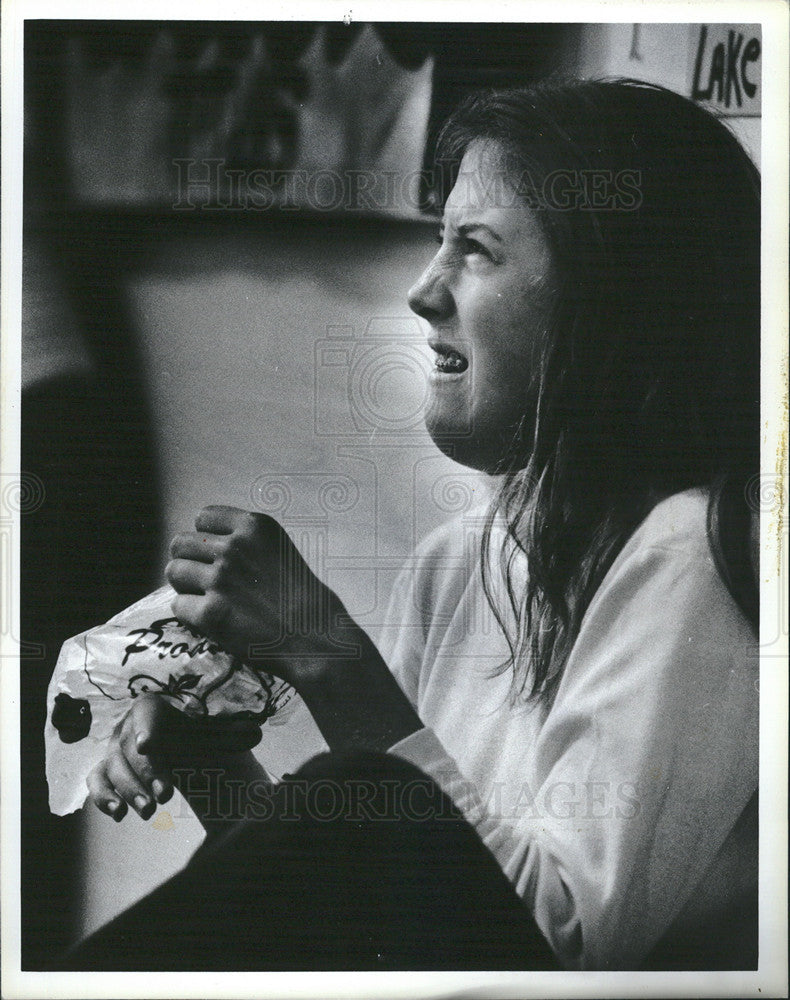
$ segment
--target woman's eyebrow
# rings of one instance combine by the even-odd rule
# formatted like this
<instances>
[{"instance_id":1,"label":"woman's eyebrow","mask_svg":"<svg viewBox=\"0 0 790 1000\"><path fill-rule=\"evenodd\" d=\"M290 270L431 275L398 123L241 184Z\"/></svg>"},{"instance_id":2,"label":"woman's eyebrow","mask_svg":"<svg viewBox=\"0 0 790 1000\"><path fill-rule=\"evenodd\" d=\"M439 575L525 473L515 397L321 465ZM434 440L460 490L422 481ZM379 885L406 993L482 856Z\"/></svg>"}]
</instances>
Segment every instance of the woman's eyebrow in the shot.
<instances>
[{"instance_id":1,"label":"woman's eyebrow","mask_svg":"<svg viewBox=\"0 0 790 1000\"><path fill-rule=\"evenodd\" d=\"M493 239L500 243L503 243L503 238L485 223L476 222L462 224L457 227L458 234L465 236L473 232L482 230L489 234Z\"/></svg>"}]
</instances>

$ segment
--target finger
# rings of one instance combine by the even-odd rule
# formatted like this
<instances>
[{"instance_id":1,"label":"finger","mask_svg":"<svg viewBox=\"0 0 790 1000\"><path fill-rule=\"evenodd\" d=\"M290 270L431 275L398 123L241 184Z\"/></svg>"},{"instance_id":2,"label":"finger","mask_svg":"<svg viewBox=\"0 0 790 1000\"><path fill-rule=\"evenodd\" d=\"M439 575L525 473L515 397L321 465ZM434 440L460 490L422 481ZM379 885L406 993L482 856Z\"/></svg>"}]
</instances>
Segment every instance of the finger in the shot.
<instances>
[{"instance_id":1,"label":"finger","mask_svg":"<svg viewBox=\"0 0 790 1000\"><path fill-rule=\"evenodd\" d=\"M195 631L215 639L215 626L222 625L222 615L219 602L215 600L212 604L205 595L199 595L184 593L177 595L171 602L172 613L181 623L186 625Z\"/></svg>"},{"instance_id":2,"label":"finger","mask_svg":"<svg viewBox=\"0 0 790 1000\"><path fill-rule=\"evenodd\" d=\"M173 793L173 785L169 767L162 756L149 753L141 753L136 748L136 735L132 729L127 738L122 741L121 746L127 763L145 788L148 795L160 804L169 800Z\"/></svg>"},{"instance_id":3,"label":"finger","mask_svg":"<svg viewBox=\"0 0 790 1000\"><path fill-rule=\"evenodd\" d=\"M199 631L198 623L201 619L201 616L204 600L200 595L177 594L175 598L171 601L171 608L175 617L181 622Z\"/></svg>"},{"instance_id":4,"label":"finger","mask_svg":"<svg viewBox=\"0 0 790 1000\"><path fill-rule=\"evenodd\" d=\"M116 791L143 819L147 819L152 815L155 808L155 803L149 790L135 772L122 753L118 751L108 757L105 763L106 778Z\"/></svg>"},{"instance_id":5,"label":"finger","mask_svg":"<svg viewBox=\"0 0 790 1000\"><path fill-rule=\"evenodd\" d=\"M218 505L210 505L202 509L198 514L195 520L195 527L198 532L208 532L223 535L232 534L242 520L248 516L247 512L234 507Z\"/></svg>"},{"instance_id":6,"label":"finger","mask_svg":"<svg viewBox=\"0 0 790 1000\"><path fill-rule=\"evenodd\" d=\"M163 741L162 734L178 723L182 714L154 693L139 696L125 720L121 740L121 746L127 762L158 804L168 801L173 793L173 785L169 766L160 750Z\"/></svg>"},{"instance_id":7,"label":"finger","mask_svg":"<svg viewBox=\"0 0 790 1000\"><path fill-rule=\"evenodd\" d=\"M162 768L162 770L155 770L155 775L152 779L151 786L152 793L157 803L163 804L170 800L173 794L174 788L169 769Z\"/></svg>"},{"instance_id":8,"label":"finger","mask_svg":"<svg viewBox=\"0 0 790 1000\"><path fill-rule=\"evenodd\" d=\"M109 781L106 774L104 762L93 769L88 776L86 781L90 798L100 811L112 817L116 822L120 822L129 810L126 804Z\"/></svg>"},{"instance_id":9,"label":"finger","mask_svg":"<svg viewBox=\"0 0 790 1000\"><path fill-rule=\"evenodd\" d=\"M211 574L211 564L190 559L177 558L170 561L165 568L165 576L173 588L180 593L196 595L204 595L210 587L212 579Z\"/></svg>"},{"instance_id":10,"label":"finger","mask_svg":"<svg viewBox=\"0 0 790 1000\"><path fill-rule=\"evenodd\" d=\"M188 559L208 563L214 562L217 552L217 537L207 532L187 532L178 534L171 540L170 553L172 558Z\"/></svg>"}]
</instances>

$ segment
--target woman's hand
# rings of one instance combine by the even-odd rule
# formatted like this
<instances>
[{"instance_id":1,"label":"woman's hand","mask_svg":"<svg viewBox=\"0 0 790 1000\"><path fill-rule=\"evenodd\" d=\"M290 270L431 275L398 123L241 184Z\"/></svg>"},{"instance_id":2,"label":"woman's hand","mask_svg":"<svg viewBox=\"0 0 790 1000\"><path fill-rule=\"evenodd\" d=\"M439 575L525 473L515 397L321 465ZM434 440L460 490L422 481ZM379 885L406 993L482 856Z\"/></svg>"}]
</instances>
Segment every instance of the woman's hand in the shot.
<instances>
[{"instance_id":1,"label":"woman's hand","mask_svg":"<svg viewBox=\"0 0 790 1000\"><path fill-rule=\"evenodd\" d=\"M281 526L269 517L223 506L204 507L196 519L196 531L176 536L171 546L172 559L166 570L168 580L178 593L172 611L181 620L218 642L225 650L248 664L259 665L291 683L302 697L331 749L386 749L423 726L412 705L407 700L369 636L349 618L339 598L314 576Z\"/></svg>"},{"instance_id":2,"label":"woman's hand","mask_svg":"<svg viewBox=\"0 0 790 1000\"><path fill-rule=\"evenodd\" d=\"M158 804L168 801L173 793L173 770L224 766L249 777L251 768L243 755L261 740L261 728L248 721L226 721L218 718L194 719L177 710L158 694L145 694L138 697L111 739L107 756L91 773L87 780L90 797L98 809L118 821L123 820L130 806L144 819L150 818ZM258 767L257 774L265 773Z\"/></svg>"},{"instance_id":3,"label":"woman's hand","mask_svg":"<svg viewBox=\"0 0 790 1000\"><path fill-rule=\"evenodd\" d=\"M336 595L313 574L282 527L269 516L224 506L204 507L195 520L196 531L177 535L171 543L172 559L166 569L167 579L179 595L173 602L173 613L185 623L215 640L228 652L248 664L260 665L293 684L296 680L293 663L301 658L333 651L332 625L344 609Z\"/></svg>"}]
</instances>

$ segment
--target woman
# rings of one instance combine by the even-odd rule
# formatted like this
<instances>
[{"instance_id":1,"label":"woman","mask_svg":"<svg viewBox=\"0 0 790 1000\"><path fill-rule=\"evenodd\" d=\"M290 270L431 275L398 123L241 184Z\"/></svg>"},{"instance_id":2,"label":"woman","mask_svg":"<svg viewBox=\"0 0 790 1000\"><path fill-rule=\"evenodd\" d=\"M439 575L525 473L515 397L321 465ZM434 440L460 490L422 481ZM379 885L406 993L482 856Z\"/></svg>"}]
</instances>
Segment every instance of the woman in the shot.
<instances>
[{"instance_id":1,"label":"woman","mask_svg":"<svg viewBox=\"0 0 790 1000\"><path fill-rule=\"evenodd\" d=\"M759 177L727 128L700 108L667 90L631 81L557 83L472 97L455 113L439 138L438 163L447 186L440 248L409 296L411 307L429 323L436 359L427 424L436 445L460 462L499 477L494 501L475 540L479 558L465 561L468 543L456 524L431 535L401 575L379 649L303 563L280 526L264 517L217 506L200 511L193 532L175 537L167 577L178 592L173 613L243 659L260 661L299 690L333 753L301 771L301 778L364 778L375 801L388 778L442 789L421 829L413 814L387 826L358 818L320 834L303 819L286 830L281 802L274 823L227 833L153 900L104 934L105 949L119 946L152 913L189 913L189 935L207 926L212 903L194 891L208 877L215 886L274 850L282 877L273 890L270 854L264 908L249 872L224 897L227 907L262 913L264 934L291 940L310 911L337 915L341 932L303 942L304 967L358 967L366 941L386 967L451 967L476 954L480 967L637 968L659 962L701 967L754 962L747 926L756 907L757 661L745 484L758 468L759 364ZM145 817L172 793L172 764L214 763L239 782L256 777L252 757L227 752L255 742L249 731L200 731L154 697L138 701L89 784L94 803L120 820L129 802ZM351 830L365 827L362 854L344 863ZM481 606L492 609L496 629L472 627ZM289 893L288 882L307 872L308 893ZM410 948L398 953L393 928L405 928ZM270 950L247 967L274 967ZM338 885L354 883L353 902Z\"/></svg>"}]
</instances>

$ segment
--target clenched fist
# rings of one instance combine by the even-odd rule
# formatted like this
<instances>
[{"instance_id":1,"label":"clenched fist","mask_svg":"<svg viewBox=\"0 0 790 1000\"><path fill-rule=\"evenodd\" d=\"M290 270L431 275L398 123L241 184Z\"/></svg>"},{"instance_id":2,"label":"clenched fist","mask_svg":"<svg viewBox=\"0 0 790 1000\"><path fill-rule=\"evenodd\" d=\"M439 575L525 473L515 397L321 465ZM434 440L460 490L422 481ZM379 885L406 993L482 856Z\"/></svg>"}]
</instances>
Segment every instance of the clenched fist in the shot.
<instances>
[{"instance_id":1,"label":"clenched fist","mask_svg":"<svg viewBox=\"0 0 790 1000\"><path fill-rule=\"evenodd\" d=\"M194 532L178 534L171 543L172 559L166 569L167 578L179 596L173 601L173 612L180 620L214 639L228 652L248 664L259 665L297 686L299 661L305 658L325 656L338 648L338 634L332 635L339 617L346 613L338 597L313 574L281 526L269 516L225 506L207 506L197 515Z\"/></svg>"}]
</instances>

